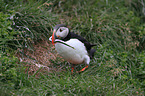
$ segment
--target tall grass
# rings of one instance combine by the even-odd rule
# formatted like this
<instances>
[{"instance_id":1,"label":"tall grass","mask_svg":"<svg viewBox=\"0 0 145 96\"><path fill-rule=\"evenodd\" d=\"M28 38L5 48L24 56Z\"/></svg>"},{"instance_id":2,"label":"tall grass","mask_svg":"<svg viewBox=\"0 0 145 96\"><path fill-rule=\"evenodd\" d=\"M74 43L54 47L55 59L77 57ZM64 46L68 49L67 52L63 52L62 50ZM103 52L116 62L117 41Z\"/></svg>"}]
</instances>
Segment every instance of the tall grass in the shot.
<instances>
[{"instance_id":1,"label":"tall grass","mask_svg":"<svg viewBox=\"0 0 145 96\"><path fill-rule=\"evenodd\" d=\"M3 95L41 95L39 96L47 95L45 96L54 95L99 95L144 95L144 88L145 84L144 77L144 70L145 66L144 55L145 53L143 49L144 41L142 41L144 37L144 22L142 22L142 17L136 15L138 11L133 10L137 7L132 6L136 2L140 3L140 1L133 1L129 2L130 0L125 1L123 0L118 1L118 0L109 1L107 0L94 0L90 1L84 0L71 0L71 2L66 0L60 1L22 1L16 0L16 2L8 2L2 1L3 5L1 9L5 14L10 10L14 10L14 13L9 17L12 17L11 22L12 28L14 32L18 32L17 42L18 48L30 48L33 50L32 42L36 44L41 40L47 40L51 34L51 29L55 24L62 23L67 24L71 31L83 36L92 43L96 44L98 45L94 48L98 51L95 54L94 58L91 62L89 68L84 72L79 74L75 72L72 76L69 69L71 69L68 63L57 60L56 61L52 60L53 65L49 67L61 68L58 66L61 66L62 71L55 71L50 73L46 71L45 74L43 72L39 72L39 70L31 76L26 71L24 74L24 66L20 66L18 67L17 63L20 65L22 64L15 57L11 58L16 50L14 50L8 54L12 54L12 55L2 54L0 58L1 60L2 66L6 68L5 70L1 70L1 87ZM40 73L39 74L38 78L35 77L36 73ZM78 65L76 69L82 67ZM143 6L137 8L143 9ZM8 48L12 48L9 45ZM11 65L15 64L15 66Z\"/></svg>"}]
</instances>

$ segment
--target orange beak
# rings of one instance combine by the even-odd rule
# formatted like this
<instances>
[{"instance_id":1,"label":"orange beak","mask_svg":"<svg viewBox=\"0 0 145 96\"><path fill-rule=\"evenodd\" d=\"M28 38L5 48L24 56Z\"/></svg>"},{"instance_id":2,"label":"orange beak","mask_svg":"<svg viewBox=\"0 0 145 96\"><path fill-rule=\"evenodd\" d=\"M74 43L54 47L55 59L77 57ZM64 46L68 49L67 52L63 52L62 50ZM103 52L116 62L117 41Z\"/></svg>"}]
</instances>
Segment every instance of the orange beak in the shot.
<instances>
[{"instance_id":1,"label":"orange beak","mask_svg":"<svg viewBox=\"0 0 145 96\"><path fill-rule=\"evenodd\" d=\"M54 46L55 42L54 44L55 38L54 33L55 35L55 31L54 29L52 36L52 43Z\"/></svg>"}]
</instances>

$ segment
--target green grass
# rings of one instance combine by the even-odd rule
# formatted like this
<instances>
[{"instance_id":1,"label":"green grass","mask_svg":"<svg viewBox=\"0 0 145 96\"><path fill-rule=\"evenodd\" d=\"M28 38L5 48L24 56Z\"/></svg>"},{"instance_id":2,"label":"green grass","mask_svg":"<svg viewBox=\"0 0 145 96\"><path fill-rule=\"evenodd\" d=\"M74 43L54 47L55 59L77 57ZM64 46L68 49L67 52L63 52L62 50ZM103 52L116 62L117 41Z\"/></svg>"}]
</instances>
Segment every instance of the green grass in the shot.
<instances>
[{"instance_id":1,"label":"green grass","mask_svg":"<svg viewBox=\"0 0 145 96\"><path fill-rule=\"evenodd\" d=\"M2 1L0 10L2 11L0 14L1 23L0 44L0 86L0 92L2 96L12 95L17 96L17 95L32 96L50 96L55 95L60 96L67 95L88 96L105 95L109 96L144 95L145 80L145 76L144 72L145 68L145 56L144 45L145 25L143 21L145 16L143 11L141 11L145 6L138 0L134 0L130 2L130 0L115 0L111 1L105 0L94 0L90 1L84 0L71 0L71 2L66 0L60 1L38 1L34 0L27 1L15 0L15 2ZM42 40L48 40L52 33L51 30L55 24L65 23L69 27L71 31L83 36L89 41L94 44L98 45L94 47L97 51L95 55L93 60L91 60L89 68L85 71L79 74L77 73L71 74L70 70L71 70L70 66L67 62L63 62L59 59L55 60L50 60L53 64L48 67L59 69L61 68L61 71L54 71L50 72L44 71L40 71L44 69L42 68L39 69L31 75L27 73L30 73L26 69L32 68L24 65L22 61L21 63L16 56L15 52L21 51L23 57L25 47L34 51L34 50L32 45L36 44ZM78 65L76 69L77 70L83 66Z\"/></svg>"}]
</instances>

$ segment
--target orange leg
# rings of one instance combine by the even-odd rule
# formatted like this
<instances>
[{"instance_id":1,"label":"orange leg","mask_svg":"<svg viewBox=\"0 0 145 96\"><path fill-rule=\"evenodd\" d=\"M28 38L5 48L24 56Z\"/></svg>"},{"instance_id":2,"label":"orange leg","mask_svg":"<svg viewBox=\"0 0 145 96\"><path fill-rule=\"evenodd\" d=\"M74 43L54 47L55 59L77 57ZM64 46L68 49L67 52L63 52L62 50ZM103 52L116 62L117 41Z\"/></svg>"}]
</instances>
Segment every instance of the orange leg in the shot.
<instances>
[{"instance_id":1,"label":"orange leg","mask_svg":"<svg viewBox=\"0 0 145 96\"><path fill-rule=\"evenodd\" d=\"M74 68L73 66L71 72L73 75Z\"/></svg>"},{"instance_id":2,"label":"orange leg","mask_svg":"<svg viewBox=\"0 0 145 96\"><path fill-rule=\"evenodd\" d=\"M73 63L71 66L72 71L71 69L71 74L73 74L74 69L75 65Z\"/></svg>"},{"instance_id":3,"label":"orange leg","mask_svg":"<svg viewBox=\"0 0 145 96\"><path fill-rule=\"evenodd\" d=\"M88 69L88 65L79 71L77 72L81 72L84 71L87 67Z\"/></svg>"}]
</instances>

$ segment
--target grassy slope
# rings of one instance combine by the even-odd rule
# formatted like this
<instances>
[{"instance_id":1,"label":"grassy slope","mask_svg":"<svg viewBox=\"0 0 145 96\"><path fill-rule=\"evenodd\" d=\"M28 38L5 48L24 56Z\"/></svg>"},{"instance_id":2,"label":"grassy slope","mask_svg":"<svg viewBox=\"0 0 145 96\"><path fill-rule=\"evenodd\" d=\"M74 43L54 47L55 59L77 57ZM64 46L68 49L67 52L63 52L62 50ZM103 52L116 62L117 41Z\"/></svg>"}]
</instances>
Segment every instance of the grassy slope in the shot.
<instances>
[{"instance_id":1,"label":"grassy slope","mask_svg":"<svg viewBox=\"0 0 145 96\"><path fill-rule=\"evenodd\" d=\"M14 19L16 25L21 25L25 27L19 29L19 31L26 31L27 37L25 37L25 34L21 33L21 37L25 40L20 41L22 45L19 46L26 46L23 43L27 45L32 41L39 42L38 40L48 38L50 35L50 28L54 25L60 23L64 23L68 25L72 31L79 34L83 36L91 42L97 44L95 58L91 61L90 66L86 71L80 74L75 74L71 75L69 65L64 66L62 69L66 71L49 73L46 74L40 73L39 79L34 76L30 76L23 73L23 68L16 71L11 69L12 72L16 72L17 75L11 74L13 77L9 81L7 77L5 82L1 82L2 95L10 94L17 95L48 95L46 96L53 95L90 95L144 95L144 90L143 88L144 84L143 80L138 78L138 74L142 75L144 67L144 52L139 53L137 49L140 43L139 41L143 33L139 33L138 31L143 30L140 23L141 19L139 17L135 16L134 12L129 9L124 1L118 2L116 0L113 2L109 2L98 0L99 1L93 0L89 2L83 0L70 2L66 0L66 1L59 2L55 1L52 5L46 6L51 3L47 1L47 4L42 6L40 10L37 8L45 2L35 3L25 4L21 7L17 6L13 8L17 12L15 16L20 18L18 19ZM53 61L56 66L59 61ZM18 29L15 25L13 28ZM62 61L61 65L65 65ZM30 31L27 30L29 27ZM23 42L27 40L27 42Z\"/></svg>"}]
</instances>

